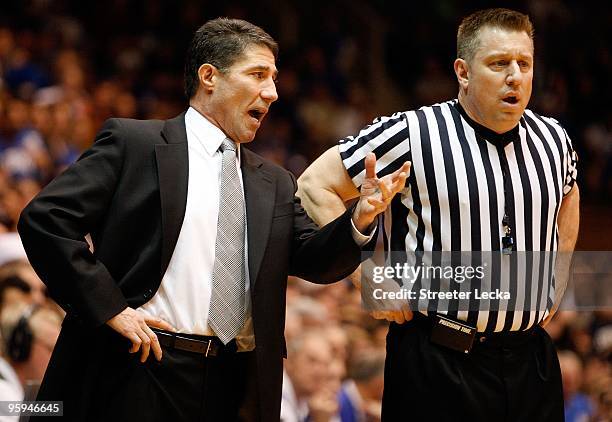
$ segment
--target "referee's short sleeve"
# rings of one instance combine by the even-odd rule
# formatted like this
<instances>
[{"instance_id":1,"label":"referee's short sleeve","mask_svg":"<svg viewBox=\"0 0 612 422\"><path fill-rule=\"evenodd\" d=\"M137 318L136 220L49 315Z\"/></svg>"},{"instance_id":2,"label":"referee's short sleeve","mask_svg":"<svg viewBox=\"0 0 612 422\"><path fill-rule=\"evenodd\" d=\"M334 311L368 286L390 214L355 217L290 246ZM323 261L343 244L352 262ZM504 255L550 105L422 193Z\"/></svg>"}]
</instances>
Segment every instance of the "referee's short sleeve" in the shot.
<instances>
[{"instance_id":1,"label":"referee's short sleeve","mask_svg":"<svg viewBox=\"0 0 612 422\"><path fill-rule=\"evenodd\" d=\"M564 130L565 134L565 140L567 149L566 158L565 178L564 183L563 192L564 196L568 194L571 190L576 182L577 174L577 164L578 158L576 152L573 147L570 138Z\"/></svg>"},{"instance_id":2,"label":"referee's short sleeve","mask_svg":"<svg viewBox=\"0 0 612 422\"><path fill-rule=\"evenodd\" d=\"M373 123L363 128L358 135L346 137L339 142L339 150L343 164L356 187L360 187L365 176L365 157L370 152L374 152L377 160L376 168L377 176L382 177L399 169L405 161L411 161L410 150L408 120L405 112L400 112L388 117L382 117L375 119Z\"/></svg>"}]
</instances>

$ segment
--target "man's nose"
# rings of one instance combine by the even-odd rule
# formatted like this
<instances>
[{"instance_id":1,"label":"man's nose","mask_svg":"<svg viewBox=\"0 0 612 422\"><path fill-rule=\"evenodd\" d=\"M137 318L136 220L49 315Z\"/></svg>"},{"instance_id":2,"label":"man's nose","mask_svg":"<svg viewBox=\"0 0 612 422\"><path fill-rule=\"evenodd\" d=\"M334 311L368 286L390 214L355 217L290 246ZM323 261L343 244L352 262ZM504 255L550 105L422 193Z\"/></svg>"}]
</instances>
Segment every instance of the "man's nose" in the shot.
<instances>
[{"instance_id":1,"label":"man's nose","mask_svg":"<svg viewBox=\"0 0 612 422\"><path fill-rule=\"evenodd\" d=\"M519 85L522 81L522 73L519 65L516 61L512 61L508 68L508 73L506 79L507 84L512 86Z\"/></svg>"},{"instance_id":2,"label":"man's nose","mask_svg":"<svg viewBox=\"0 0 612 422\"><path fill-rule=\"evenodd\" d=\"M261 94L260 94L262 98L270 103L275 102L278 98L275 82L271 79L267 85L262 89Z\"/></svg>"}]
</instances>

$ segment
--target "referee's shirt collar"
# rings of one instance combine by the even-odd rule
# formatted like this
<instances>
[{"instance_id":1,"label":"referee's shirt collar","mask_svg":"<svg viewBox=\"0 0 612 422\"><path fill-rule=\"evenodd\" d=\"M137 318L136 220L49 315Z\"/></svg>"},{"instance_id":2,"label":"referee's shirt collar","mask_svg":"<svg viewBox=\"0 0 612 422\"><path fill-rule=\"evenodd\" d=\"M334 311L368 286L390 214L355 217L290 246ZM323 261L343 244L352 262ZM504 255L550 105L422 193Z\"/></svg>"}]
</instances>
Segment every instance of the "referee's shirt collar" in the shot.
<instances>
[{"instance_id":1,"label":"referee's shirt collar","mask_svg":"<svg viewBox=\"0 0 612 422\"><path fill-rule=\"evenodd\" d=\"M520 140L519 129L519 123L512 129L506 132L500 134L478 123L469 117L467 113L458 100L455 105L462 116L474 130L479 135L484 139L490 142L504 147L516 140Z\"/></svg>"}]
</instances>

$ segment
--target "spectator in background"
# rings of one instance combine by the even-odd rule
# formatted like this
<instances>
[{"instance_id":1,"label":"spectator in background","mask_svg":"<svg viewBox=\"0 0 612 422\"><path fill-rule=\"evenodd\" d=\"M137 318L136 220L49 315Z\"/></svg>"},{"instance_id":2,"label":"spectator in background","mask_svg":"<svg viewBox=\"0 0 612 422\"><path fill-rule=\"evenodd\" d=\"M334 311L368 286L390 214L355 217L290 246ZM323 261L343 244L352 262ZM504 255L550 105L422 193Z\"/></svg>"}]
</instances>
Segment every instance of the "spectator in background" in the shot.
<instances>
[{"instance_id":1,"label":"spectator in background","mask_svg":"<svg viewBox=\"0 0 612 422\"><path fill-rule=\"evenodd\" d=\"M28 303L29 301L31 290L30 286L18 276L13 275L0 280L0 313L4 307L9 307L16 303Z\"/></svg>"},{"instance_id":2,"label":"spectator in background","mask_svg":"<svg viewBox=\"0 0 612 422\"><path fill-rule=\"evenodd\" d=\"M610 362L594 356L588 358L584 366L584 390L589 396L595 405L597 415L593 417L593 420L600 421L608 421L612 420L612 374Z\"/></svg>"},{"instance_id":3,"label":"spectator in background","mask_svg":"<svg viewBox=\"0 0 612 422\"><path fill-rule=\"evenodd\" d=\"M45 143L39 132L32 127L29 102L16 98L7 100L4 110L4 116L1 116L2 122L0 134L0 165L13 179L18 180L25 178L30 178L40 181L44 181L51 169L51 165Z\"/></svg>"},{"instance_id":4,"label":"spectator in background","mask_svg":"<svg viewBox=\"0 0 612 422\"><path fill-rule=\"evenodd\" d=\"M47 303L47 289L26 259L7 262L0 266L0 312L4 307L20 301L33 305L43 305Z\"/></svg>"},{"instance_id":5,"label":"spectator in background","mask_svg":"<svg viewBox=\"0 0 612 422\"><path fill-rule=\"evenodd\" d=\"M33 118L38 129L42 133L44 133L50 156L56 169L56 174L62 171L75 161L78 157L79 150L73 135L77 127L84 123L81 118L79 125L74 125L75 116L71 105L66 101L55 101L51 98L45 99L42 94L33 107Z\"/></svg>"},{"instance_id":6,"label":"spectator in background","mask_svg":"<svg viewBox=\"0 0 612 422\"><path fill-rule=\"evenodd\" d=\"M612 355L612 309L603 309L593 313L593 320L591 324L593 335L593 341L594 351L599 354L604 358L611 361Z\"/></svg>"},{"instance_id":7,"label":"spectator in background","mask_svg":"<svg viewBox=\"0 0 612 422\"><path fill-rule=\"evenodd\" d=\"M328 319L325 307L309 296L304 295L299 297L291 303L293 310L301 320L301 324L303 328L318 328L323 326Z\"/></svg>"},{"instance_id":8,"label":"spectator in background","mask_svg":"<svg viewBox=\"0 0 612 422\"><path fill-rule=\"evenodd\" d=\"M283 375L283 383L281 409L281 422L328 421L338 412L337 403L335 399L335 392L324 387L329 380L329 370L333 360L332 350L324 331L311 329L302 333L291 341L288 345L288 358L285 362L285 371Z\"/></svg>"},{"instance_id":9,"label":"spectator in background","mask_svg":"<svg viewBox=\"0 0 612 422\"><path fill-rule=\"evenodd\" d=\"M6 357L3 350L0 350L0 400L17 401L21 401L24 397L24 391L18 376ZM4 422L15 419L6 419L9 417L4 417L0 415L0 422Z\"/></svg>"},{"instance_id":10,"label":"spectator in background","mask_svg":"<svg viewBox=\"0 0 612 422\"><path fill-rule=\"evenodd\" d=\"M338 396L339 406L339 414L342 422L357 422L376 421L380 420L384 378L384 367L385 357L384 350L376 352L374 351L362 352L354 355L349 363L348 374L348 378L343 384Z\"/></svg>"},{"instance_id":11,"label":"spectator in background","mask_svg":"<svg viewBox=\"0 0 612 422\"><path fill-rule=\"evenodd\" d=\"M350 356L360 351L369 351L373 349L375 338L366 330L355 323L359 321L355 321L353 325L349 325L345 327L345 332L347 333L349 340L349 344L348 349L350 353L349 358L349 362L351 358ZM371 320L364 311L361 311L362 314L359 320ZM384 348L384 341L381 346ZM382 324L380 325L385 326L388 324ZM387 329L386 327L385 327L385 334Z\"/></svg>"},{"instance_id":12,"label":"spectator in background","mask_svg":"<svg viewBox=\"0 0 612 422\"><path fill-rule=\"evenodd\" d=\"M49 83L49 77L45 71L34 62L31 50L24 45L19 45L9 36L6 40L6 53L4 57L3 76L7 86L21 97L26 98L30 97L35 90Z\"/></svg>"},{"instance_id":13,"label":"spectator in background","mask_svg":"<svg viewBox=\"0 0 612 422\"><path fill-rule=\"evenodd\" d=\"M612 111L609 110L604 119L590 123L583 132L584 147L590 163L586 169L585 180L587 189L595 196L598 201L603 202L609 199L612 195Z\"/></svg>"},{"instance_id":14,"label":"spectator in background","mask_svg":"<svg viewBox=\"0 0 612 422\"><path fill-rule=\"evenodd\" d=\"M12 181L0 166L0 265L11 260L22 259L26 259L26 255L16 230L16 223L20 212L24 205L23 196L17 189Z\"/></svg>"},{"instance_id":15,"label":"spectator in background","mask_svg":"<svg viewBox=\"0 0 612 422\"><path fill-rule=\"evenodd\" d=\"M22 196L17 187L16 182L12 179L8 179L4 185L0 185L0 212L1 218L0 223L3 229L2 232L16 232L16 226L19 215L25 204ZM2 170L0 162L0 173Z\"/></svg>"},{"instance_id":16,"label":"spectator in background","mask_svg":"<svg viewBox=\"0 0 612 422\"><path fill-rule=\"evenodd\" d=\"M40 279L30 264L26 259L17 259L17 260L6 262L0 266L0 290L4 282L10 279L19 281L12 284L19 284L24 286L24 292L27 288L28 295L25 301L30 304L35 305L43 305L47 303L47 288ZM0 304L4 303L3 300Z\"/></svg>"},{"instance_id":17,"label":"spectator in background","mask_svg":"<svg viewBox=\"0 0 612 422\"><path fill-rule=\"evenodd\" d=\"M19 380L19 377L5 357L2 351L0 349L0 400L5 401L20 401L24 400L24 390ZM0 415L0 422L17 422L20 418L16 416Z\"/></svg>"},{"instance_id":18,"label":"spectator in background","mask_svg":"<svg viewBox=\"0 0 612 422\"><path fill-rule=\"evenodd\" d=\"M348 352L348 338L345 330L338 324L328 322L325 327L324 331L328 342L331 346L334 359L339 359L342 363L343 369L340 371L343 378L345 375L345 365Z\"/></svg>"},{"instance_id":19,"label":"spectator in background","mask_svg":"<svg viewBox=\"0 0 612 422\"><path fill-rule=\"evenodd\" d=\"M583 379L583 368L582 363L577 355L573 352L567 350L558 352L562 375L565 412L565 420L568 422L581 422L590 420L595 412L593 404L588 396L581 391Z\"/></svg>"},{"instance_id":20,"label":"spectator in background","mask_svg":"<svg viewBox=\"0 0 612 422\"><path fill-rule=\"evenodd\" d=\"M3 308L0 317L0 328L3 340L3 347L6 358L15 371L24 389L29 383L39 384L42 379L50 359L52 351L59 335L62 319L55 309L21 302L17 302Z\"/></svg>"}]
</instances>

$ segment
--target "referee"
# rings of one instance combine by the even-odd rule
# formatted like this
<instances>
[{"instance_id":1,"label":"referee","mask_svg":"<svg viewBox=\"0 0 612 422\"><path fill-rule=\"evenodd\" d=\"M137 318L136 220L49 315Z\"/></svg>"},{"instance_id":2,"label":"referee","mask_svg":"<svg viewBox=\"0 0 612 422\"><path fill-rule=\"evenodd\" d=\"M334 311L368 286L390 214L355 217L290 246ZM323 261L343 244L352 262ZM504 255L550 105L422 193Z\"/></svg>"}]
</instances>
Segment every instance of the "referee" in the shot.
<instances>
[{"instance_id":1,"label":"referee","mask_svg":"<svg viewBox=\"0 0 612 422\"><path fill-rule=\"evenodd\" d=\"M507 9L490 9L474 13L463 20L457 34L457 58L453 64L459 85L458 99L377 119L355 136L347 137L316 160L300 177L298 193L307 212L321 225L343 212L345 202L357 197L365 172L365 156L374 151L378 176L392 173L408 160L413 165L405 190L392 203L390 224L385 223L388 249L406 254L457 251L497 251L502 263L509 263L524 251L572 251L577 238L579 217L579 194L576 179L576 156L567 133L557 121L526 109L532 90L534 52L532 23L526 15ZM468 311L454 310L442 302L428 302L418 313L390 311L378 314L392 321L388 335L382 420L563 421L563 398L559 364L551 339L542 328L557 308L567 281L539 275L530 285L513 270L505 283L514 294L510 300L490 299L486 306L470 306ZM449 341L458 326L475 334ZM461 341L465 349L456 348Z\"/></svg>"}]
</instances>

